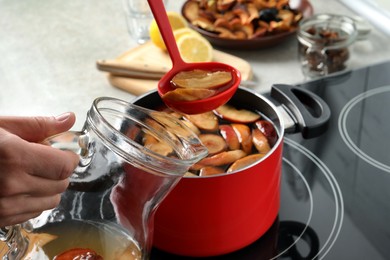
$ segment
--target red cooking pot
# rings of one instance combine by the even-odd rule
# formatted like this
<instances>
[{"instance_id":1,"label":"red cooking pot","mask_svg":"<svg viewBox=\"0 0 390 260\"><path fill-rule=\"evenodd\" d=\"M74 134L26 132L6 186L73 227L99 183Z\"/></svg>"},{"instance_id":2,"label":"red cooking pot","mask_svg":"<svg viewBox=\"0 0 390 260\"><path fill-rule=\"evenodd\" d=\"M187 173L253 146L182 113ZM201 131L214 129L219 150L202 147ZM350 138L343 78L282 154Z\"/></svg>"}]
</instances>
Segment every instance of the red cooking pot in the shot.
<instances>
[{"instance_id":1,"label":"red cooking pot","mask_svg":"<svg viewBox=\"0 0 390 260\"><path fill-rule=\"evenodd\" d=\"M244 88L239 88L229 103L234 106L259 112L273 122L278 135L278 140L269 153L260 160L249 166L233 172L204 177L183 177L176 186L161 203L155 215L154 246L162 250L175 254L189 256L210 256L224 254L243 248L261 237L271 226L277 217L279 211L283 137L285 132L301 132L305 138L315 137L324 132L330 117L330 110L323 100L311 92L296 87L285 85L273 85L270 99ZM157 92L153 91L135 99L135 104L149 108L156 108L163 104Z\"/></svg>"}]
</instances>

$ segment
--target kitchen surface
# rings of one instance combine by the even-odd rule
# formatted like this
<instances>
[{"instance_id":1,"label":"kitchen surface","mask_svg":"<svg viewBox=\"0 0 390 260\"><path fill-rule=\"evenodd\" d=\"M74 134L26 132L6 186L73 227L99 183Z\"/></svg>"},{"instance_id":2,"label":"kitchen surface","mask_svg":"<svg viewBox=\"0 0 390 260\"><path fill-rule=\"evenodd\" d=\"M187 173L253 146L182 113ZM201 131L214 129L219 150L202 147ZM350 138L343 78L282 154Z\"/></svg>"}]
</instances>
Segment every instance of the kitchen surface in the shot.
<instances>
[{"instance_id":1,"label":"kitchen surface","mask_svg":"<svg viewBox=\"0 0 390 260\"><path fill-rule=\"evenodd\" d=\"M388 221L390 216L389 167L390 158L386 149L389 145L388 103L390 90L390 36L381 28L373 23L370 27L363 21L360 28L371 29L366 38L355 42L350 48L349 70L322 78L310 79L303 75L298 56L298 42L295 36L276 46L257 50L235 50L213 47L220 52L232 55L245 61L250 65L253 76L250 80L249 89L270 98L271 85L276 84L289 84L319 94L330 107L331 115L327 131L321 136L306 140L299 134L286 134L283 150L280 208L278 217L266 234L249 246L227 255L208 258L209 259L390 259L390 232ZM113 1L61 1L57 0L27 1L0 0L0 90L0 115L32 116L37 115L57 115L67 111L76 112L77 120L73 130L80 130L93 100L101 96L109 96L131 101L137 97L133 94L111 85L106 73L96 69L97 60L114 59L138 46L128 32L121 0ZM347 15L356 18L355 8L347 7L353 1L342 0L310 0L315 14L321 13ZM151 259L194 259L176 256L153 248ZM180 12L183 1L168 0L167 10ZM387 6L378 0L378 5ZM375 0L370 0L371 6Z\"/></svg>"},{"instance_id":2,"label":"kitchen surface","mask_svg":"<svg viewBox=\"0 0 390 260\"><path fill-rule=\"evenodd\" d=\"M20 1L0 0L0 7L0 49L2 56L0 63L0 81L1 91L0 110L2 115L56 115L66 111L74 111L78 118L74 129L80 129L85 119L85 114L94 98L101 96L110 96L129 100L133 99L133 95L111 86L104 73L96 69L96 60L112 59L137 46L136 42L129 36L121 0L111 1L38 1ZM250 51L222 50L250 62L253 72L253 80L257 84L252 88L261 93L269 91L272 84L279 83L295 84L305 81L298 59L296 39L292 39L273 48ZM374 27L366 41L356 42L351 48L350 68L358 68L390 59L389 37ZM311 3L315 13L330 13L355 15L339 1L333 0L327 1L313 0ZM167 10L179 11L183 1L168 1Z\"/></svg>"}]
</instances>

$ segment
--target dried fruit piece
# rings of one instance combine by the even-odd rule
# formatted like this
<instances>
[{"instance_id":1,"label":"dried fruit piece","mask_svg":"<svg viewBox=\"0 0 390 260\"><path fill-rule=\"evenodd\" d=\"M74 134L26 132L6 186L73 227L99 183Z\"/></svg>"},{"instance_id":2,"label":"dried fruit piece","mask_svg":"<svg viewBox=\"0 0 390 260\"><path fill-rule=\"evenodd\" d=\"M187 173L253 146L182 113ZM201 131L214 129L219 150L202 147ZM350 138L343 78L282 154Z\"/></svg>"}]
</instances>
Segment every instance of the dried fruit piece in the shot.
<instances>
[{"instance_id":1,"label":"dried fruit piece","mask_svg":"<svg viewBox=\"0 0 390 260\"><path fill-rule=\"evenodd\" d=\"M226 104L221 106L214 110L215 113L220 117L225 120L236 123L241 123L245 124L252 123L261 118L260 114L244 109L238 109L230 105Z\"/></svg>"},{"instance_id":2,"label":"dried fruit piece","mask_svg":"<svg viewBox=\"0 0 390 260\"><path fill-rule=\"evenodd\" d=\"M199 172L199 176L210 176L212 175L221 174L225 172L223 168L211 166L206 166L202 168L201 168Z\"/></svg>"},{"instance_id":3,"label":"dried fruit piece","mask_svg":"<svg viewBox=\"0 0 390 260\"><path fill-rule=\"evenodd\" d=\"M103 258L94 251L90 249L78 248L72 248L74 249L70 249L54 257L54 260L70 260L79 259L98 260L103 260Z\"/></svg>"},{"instance_id":4,"label":"dried fruit piece","mask_svg":"<svg viewBox=\"0 0 390 260\"><path fill-rule=\"evenodd\" d=\"M243 150L236 150L232 151L225 151L210 157L207 157L201 160L198 164L198 165L211 166L219 166L226 165L230 164L243 157L247 155Z\"/></svg>"},{"instance_id":5,"label":"dried fruit piece","mask_svg":"<svg viewBox=\"0 0 390 260\"><path fill-rule=\"evenodd\" d=\"M200 135L201 133L201 132L198 127L195 126L192 122L185 120L181 120L186 126L192 130L195 134Z\"/></svg>"},{"instance_id":6,"label":"dried fruit piece","mask_svg":"<svg viewBox=\"0 0 390 260\"><path fill-rule=\"evenodd\" d=\"M184 177L197 177L199 176L193 173L188 171L188 173L187 171L184 175Z\"/></svg>"},{"instance_id":7,"label":"dried fruit piece","mask_svg":"<svg viewBox=\"0 0 390 260\"><path fill-rule=\"evenodd\" d=\"M227 145L223 137L220 136L215 134L202 134L198 136L204 146L208 149L209 155L211 155L222 152L222 151L226 150Z\"/></svg>"},{"instance_id":8,"label":"dried fruit piece","mask_svg":"<svg viewBox=\"0 0 390 260\"><path fill-rule=\"evenodd\" d=\"M192 3L184 5L183 10L184 15L192 25L216 34L219 38L234 39L251 39L279 33L287 31L294 31L303 17L301 10L292 10L289 5L289 0L254 0L248 1L226 0L211 1L203 0L198 1L186 1ZM266 23L266 27L262 26L259 21Z\"/></svg>"},{"instance_id":9,"label":"dried fruit piece","mask_svg":"<svg viewBox=\"0 0 390 260\"><path fill-rule=\"evenodd\" d=\"M171 81L175 87L188 88L203 88L212 89L220 87L227 84L232 80L232 76L231 72L227 71L213 71L203 70L195 69L197 70L185 71L180 72L173 77Z\"/></svg>"},{"instance_id":10,"label":"dried fruit piece","mask_svg":"<svg viewBox=\"0 0 390 260\"><path fill-rule=\"evenodd\" d=\"M162 97L163 100L176 101L192 101L199 100L215 95L216 91L215 90L207 89L184 88L183 88L177 88L164 94Z\"/></svg>"},{"instance_id":11,"label":"dried fruit piece","mask_svg":"<svg viewBox=\"0 0 390 260\"><path fill-rule=\"evenodd\" d=\"M218 130L218 119L212 111L204 113L191 115L184 115L185 118L191 122L200 129L207 131L211 131L210 132Z\"/></svg>"},{"instance_id":12,"label":"dried fruit piece","mask_svg":"<svg viewBox=\"0 0 390 260\"><path fill-rule=\"evenodd\" d=\"M198 3L197 3L193 1L187 1L184 6L183 9L183 15L188 19L191 21L192 21L198 18L199 16L199 8L200 10Z\"/></svg>"},{"instance_id":13,"label":"dried fruit piece","mask_svg":"<svg viewBox=\"0 0 390 260\"><path fill-rule=\"evenodd\" d=\"M146 133L145 133L142 139L142 141L144 145L145 146L159 142L157 141L159 140L152 135L147 133Z\"/></svg>"},{"instance_id":14,"label":"dried fruit piece","mask_svg":"<svg viewBox=\"0 0 390 260\"><path fill-rule=\"evenodd\" d=\"M271 148L265 135L258 129L253 129L252 132L252 140L255 147L258 151L259 153L264 154L268 153L271 149Z\"/></svg>"},{"instance_id":15,"label":"dried fruit piece","mask_svg":"<svg viewBox=\"0 0 390 260\"><path fill-rule=\"evenodd\" d=\"M249 154L252 152L253 143L252 142L251 132L250 127L244 124L232 124L232 126L240 142L242 150L246 153Z\"/></svg>"},{"instance_id":16,"label":"dried fruit piece","mask_svg":"<svg viewBox=\"0 0 390 260\"><path fill-rule=\"evenodd\" d=\"M228 168L227 172L231 172L236 171L240 169L244 168L258 161L263 157L264 157L264 154L253 154L244 157L240 159L235 162Z\"/></svg>"},{"instance_id":17,"label":"dried fruit piece","mask_svg":"<svg viewBox=\"0 0 390 260\"><path fill-rule=\"evenodd\" d=\"M173 148L167 144L163 142L156 142L158 143L154 143L147 145L145 145L145 147L152 151L153 151L161 155L166 156L167 156L173 153Z\"/></svg>"},{"instance_id":18,"label":"dried fruit piece","mask_svg":"<svg viewBox=\"0 0 390 260\"><path fill-rule=\"evenodd\" d=\"M231 125L220 125L219 128L221 136L224 138L230 150L236 150L240 149L240 143L238 138L236 134Z\"/></svg>"},{"instance_id":19,"label":"dried fruit piece","mask_svg":"<svg viewBox=\"0 0 390 260\"><path fill-rule=\"evenodd\" d=\"M255 126L266 136L271 147L274 146L277 141L278 137L277 133L272 123L266 120L260 120L255 123Z\"/></svg>"}]
</instances>

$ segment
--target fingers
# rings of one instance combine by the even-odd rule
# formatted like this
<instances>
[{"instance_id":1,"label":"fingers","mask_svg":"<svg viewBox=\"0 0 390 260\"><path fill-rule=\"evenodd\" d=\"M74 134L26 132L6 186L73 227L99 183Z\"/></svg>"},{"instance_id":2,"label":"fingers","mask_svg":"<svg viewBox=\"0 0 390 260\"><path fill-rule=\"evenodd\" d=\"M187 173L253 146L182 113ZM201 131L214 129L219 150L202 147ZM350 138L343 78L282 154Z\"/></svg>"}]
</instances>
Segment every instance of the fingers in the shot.
<instances>
[{"instance_id":1,"label":"fingers","mask_svg":"<svg viewBox=\"0 0 390 260\"><path fill-rule=\"evenodd\" d=\"M54 208L59 204L61 198L60 195L51 196L47 197L34 197L23 195L19 195L17 196L9 197L0 199L0 227L12 225L22 223L32 218L39 216L43 211Z\"/></svg>"},{"instance_id":2,"label":"fingers","mask_svg":"<svg viewBox=\"0 0 390 260\"><path fill-rule=\"evenodd\" d=\"M43 211L57 206L60 201L60 194L65 191L69 183L68 177L72 174L77 165L79 160L79 156L71 152L62 151L49 146L37 143L53 135L69 130L75 122L75 115L72 113L67 113L57 117L0 117L0 180L1 184L0 195L0 226L10 225L23 222L37 216Z\"/></svg>"},{"instance_id":3,"label":"fingers","mask_svg":"<svg viewBox=\"0 0 390 260\"><path fill-rule=\"evenodd\" d=\"M39 196L51 195L62 192L66 189L68 182L67 178L72 174L77 165L79 160L79 156L71 152L62 151L45 145L27 142L11 134L6 135L3 130L3 137L0 141L0 179L2 188L0 191L0 197L6 196L10 196L18 194L29 194ZM0 128L0 137L2 132Z\"/></svg>"},{"instance_id":4,"label":"fingers","mask_svg":"<svg viewBox=\"0 0 390 260\"><path fill-rule=\"evenodd\" d=\"M18 196L28 196L39 197L54 196L62 193L66 190L69 185L69 179L59 180L50 180L29 175L24 175L17 179L15 178L9 178L2 181L2 187L0 191L0 199L9 197Z\"/></svg>"},{"instance_id":5,"label":"fingers","mask_svg":"<svg viewBox=\"0 0 390 260\"><path fill-rule=\"evenodd\" d=\"M29 143L29 149L24 151L23 158L28 158L25 168L28 173L34 176L45 178L53 180L62 180L67 178L71 175L78 164L79 160L79 156L72 152L64 151L44 145L40 144L33 143Z\"/></svg>"},{"instance_id":6,"label":"fingers","mask_svg":"<svg viewBox=\"0 0 390 260\"><path fill-rule=\"evenodd\" d=\"M12 133L27 141L32 142L40 142L50 136L69 130L73 125L75 121L75 117L74 113L69 112L63 114L56 117L0 117L0 128L3 128Z\"/></svg>"}]
</instances>

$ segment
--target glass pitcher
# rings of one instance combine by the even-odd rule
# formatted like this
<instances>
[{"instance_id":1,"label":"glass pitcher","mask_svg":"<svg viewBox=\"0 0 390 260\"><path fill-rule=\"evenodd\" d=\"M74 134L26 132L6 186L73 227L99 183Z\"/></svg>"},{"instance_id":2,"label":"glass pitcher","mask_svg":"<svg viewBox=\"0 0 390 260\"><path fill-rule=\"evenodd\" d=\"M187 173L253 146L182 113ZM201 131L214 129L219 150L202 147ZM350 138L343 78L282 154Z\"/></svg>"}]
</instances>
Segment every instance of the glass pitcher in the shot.
<instances>
[{"instance_id":1,"label":"glass pitcher","mask_svg":"<svg viewBox=\"0 0 390 260\"><path fill-rule=\"evenodd\" d=\"M56 208L44 212L38 217L23 224L22 235L18 234L20 227L11 227L7 230L14 233L14 241L6 241L9 245L13 245L3 259L79 259L74 256L83 256L87 259L148 259L152 245L153 219L155 211L162 200L192 165L207 155L207 150L193 132L177 119L165 113L149 110L117 99L104 97L95 99L88 113L83 129L79 132L68 132L52 137L44 142L59 149L72 150L80 154L80 162L71 178L70 185L62 196L61 203ZM28 249L22 250L28 242Z\"/></svg>"}]
</instances>

